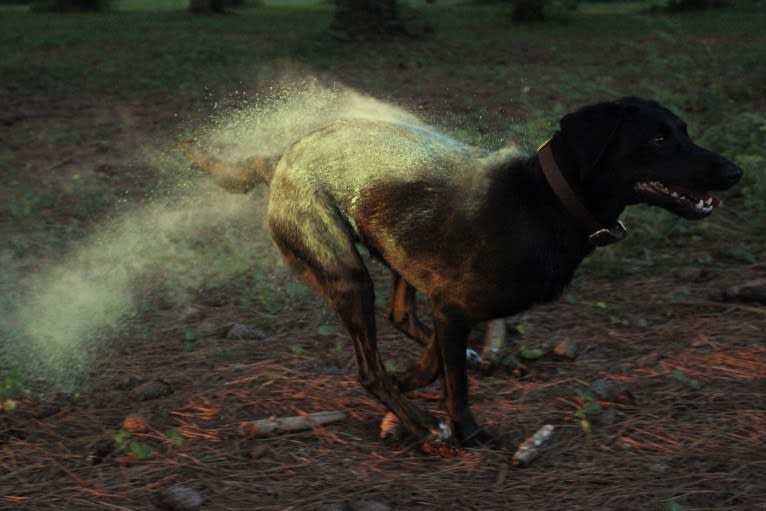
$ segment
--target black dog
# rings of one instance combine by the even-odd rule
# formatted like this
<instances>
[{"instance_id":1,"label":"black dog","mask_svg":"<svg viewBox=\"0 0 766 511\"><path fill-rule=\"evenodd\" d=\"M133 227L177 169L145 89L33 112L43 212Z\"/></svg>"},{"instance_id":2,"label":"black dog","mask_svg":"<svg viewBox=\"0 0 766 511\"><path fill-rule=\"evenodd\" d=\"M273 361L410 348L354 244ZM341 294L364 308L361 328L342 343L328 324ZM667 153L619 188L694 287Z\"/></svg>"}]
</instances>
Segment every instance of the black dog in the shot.
<instances>
[{"instance_id":1,"label":"black dog","mask_svg":"<svg viewBox=\"0 0 766 511\"><path fill-rule=\"evenodd\" d=\"M634 97L583 108L562 118L559 131L532 156L524 157L507 150L491 153L462 144L424 126L355 119L337 121L305 136L276 159L256 158L233 164L205 157L188 144L184 152L227 189L244 192L261 180L270 184L268 220L272 236L288 263L319 291L334 308L353 340L361 384L397 415L406 429L417 436L447 440L454 430L462 443L487 440L469 408L465 357L468 332L478 322L512 315L539 303L555 300L570 281L579 263L598 246L620 240L626 231L618 219L627 205L644 202L693 220L708 216L719 202L705 191L726 189L738 182L743 172L726 158L696 146L688 136L685 123L662 105ZM355 244L362 243L393 270L395 286L389 314L399 329L428 346L421 360L406 373L392 377L386 373L377 348L373 283ZM434 381L441 373L450 425L443 424L405 398L403 393ZM414 303L415 289L427 294L433 313L434 331L416 319Z\"/></svg>"}]
</instances>

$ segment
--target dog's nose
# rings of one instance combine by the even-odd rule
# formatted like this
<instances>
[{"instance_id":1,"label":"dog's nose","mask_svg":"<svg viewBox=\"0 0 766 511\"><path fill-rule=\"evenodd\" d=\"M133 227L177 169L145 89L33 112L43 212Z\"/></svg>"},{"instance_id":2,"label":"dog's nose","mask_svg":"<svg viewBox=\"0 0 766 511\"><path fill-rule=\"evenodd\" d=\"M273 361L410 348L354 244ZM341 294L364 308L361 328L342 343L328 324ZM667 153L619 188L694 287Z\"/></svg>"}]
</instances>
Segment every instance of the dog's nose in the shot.
<instances>
[{"instance_id":1,"label":"dog's nose","mask_svg":"<svg viewBox=\"0 0 766 511\"><path fill-rule=\"evenodd\" d=\"M728 162L721 167L720 174L719 174L724 185L728 187L732 186L738 182L742 176L743 172L742 172L741 168L732 163Z\"/></svg>"}]
</instances>

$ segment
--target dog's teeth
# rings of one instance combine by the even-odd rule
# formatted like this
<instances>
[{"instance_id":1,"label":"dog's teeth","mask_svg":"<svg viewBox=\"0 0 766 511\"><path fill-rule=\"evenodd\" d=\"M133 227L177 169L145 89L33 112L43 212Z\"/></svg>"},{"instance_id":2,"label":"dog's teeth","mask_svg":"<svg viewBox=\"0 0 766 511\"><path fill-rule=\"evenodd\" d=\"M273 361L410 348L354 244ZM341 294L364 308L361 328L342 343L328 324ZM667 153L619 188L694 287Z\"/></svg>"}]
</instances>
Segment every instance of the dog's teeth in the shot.
<instances>
[{"instance_id":1,"label":"dog's teeth","mask_svg":"<svg viewBox=\"0 0 766 511\"><path fill-rule=\"evenodd\" d=\"M699 209L703 209L704 205L704 201L700 199L696 206Z\"/></svg>"},{"instance_id":2,"label":"dog's teeth","mask_svg":"<svg viewBox=\"0 0 766 511\"><path fill-rule=\"evenodd\" d=\"M705 203L707 206L711 206L712 204L712 197L708 197Z\"/></svg>"},{"instance_id":3,"label":"dog's teeth","mask_svg":"<svg viewBox=\"0 0 766 511\"><path fill-rule=\"evenodd\" d=\"M671 193L672 197L677 198L678 198L678 194L675 192L673 192Z\"/></svg>"}]
</instances>

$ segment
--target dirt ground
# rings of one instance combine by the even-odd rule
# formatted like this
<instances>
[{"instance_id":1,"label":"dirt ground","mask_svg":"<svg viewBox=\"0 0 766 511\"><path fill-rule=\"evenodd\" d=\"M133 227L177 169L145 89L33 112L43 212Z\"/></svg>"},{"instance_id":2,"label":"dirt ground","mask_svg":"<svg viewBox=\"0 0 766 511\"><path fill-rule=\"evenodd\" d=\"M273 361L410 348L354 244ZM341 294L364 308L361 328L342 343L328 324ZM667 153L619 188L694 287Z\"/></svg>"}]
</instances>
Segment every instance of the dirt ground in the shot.
<instances>
[{"instance_id":1,"label":"dirt ground","mask_svg":"<svg viewBox=\"0 0 766 511\"><path fill-rule=\"evenodd\" d=\"M128 320L126 330L98 349L97 363L88 369L85 388L76 393L20 398L13 411L0 412L0 509L112 510L197 509L195 495L204 510L423 510L427 509L486 510L766 510L766 308L761 304L718 300L720 291L766 275L764 262L744 262L722 256L707 258L671 239L654 250L673 259L666 267L615 275L590 265L582 269L563 300L512 319L507 362L488 374L470 373L474 413L500 440L501 448L456 449L446 456L424 453L419 443L405 439L385 442L378 438L378 424L385 411L357 383L350 343L320 301L312 296L272 309L245 306L237 281L201 291L185 304L150 307ZM58 181L81 171L101 176L105 183L98 191L105 202L139 199L152 182L151 171L130 167L130 152L166 128L172 133L175 113L191 106L183 98L162 107L124 102L67 100L37 104L32 96L18 96L0 129L30 134L9 148L20 172L3 178L5 199L20 190L51 191ZM15 218L2 218L7 239L29 239L28 254L9 256L21 272L51 257L34 237L70 229L80 233L99 223L99 215L78 209L77 192L51 192L57 202L40 210L43 225L27 231ZM242 421L333 410L345 412L345 420L312 430L256 439L240 432ZM380 305L380 342L386 360L400 369L417 356L418 348L385 323ZM541 457L523 469L512 465L511 457L518 444L546 423L556 428ZM61 121L75 125L93 144L47 147L36 144L35 134ZM443 105L442 89L420 86L394 92L405 104ZM523 112L498 112L499 88L486 94L470 94L472 109L485 98L491 123ZM224 326L240 322L262 331L252 340L226 338ZM440 410L438 386L413 394L422 405ZM550 350L562 341L577 347L576 357L556 358ZM282 272L268 282L277 291L296 280ZM158 396L137 396L137 389L154 382ZM374 266L382 290L389 286L384 268ZM188 504L168 501L171 492L186 492Z\"/></svg>"}]
</instances>

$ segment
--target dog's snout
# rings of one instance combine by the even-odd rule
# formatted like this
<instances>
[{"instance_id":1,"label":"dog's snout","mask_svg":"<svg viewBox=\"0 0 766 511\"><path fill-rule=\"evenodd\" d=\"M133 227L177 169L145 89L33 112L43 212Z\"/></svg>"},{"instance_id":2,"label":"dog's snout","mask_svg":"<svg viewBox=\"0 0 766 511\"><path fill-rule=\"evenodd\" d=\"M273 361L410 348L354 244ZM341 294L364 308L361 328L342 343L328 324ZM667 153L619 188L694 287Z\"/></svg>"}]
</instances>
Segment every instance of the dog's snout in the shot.
<instances>
[{"instance_id":1,"label":"dog's snout","mask_svg":"<svg viewBox=\"0 0 766 511\"><path fill-rule=\"evenodd\" d=\"M727 162L722 165L719 172L719 175L723 185L727 187L735 185L741 178L743 173L741 168L731 162Z\"/></svg>"}]
</instances>

